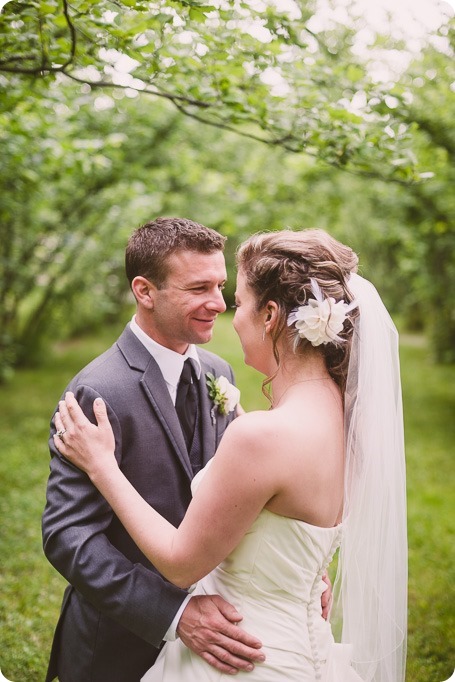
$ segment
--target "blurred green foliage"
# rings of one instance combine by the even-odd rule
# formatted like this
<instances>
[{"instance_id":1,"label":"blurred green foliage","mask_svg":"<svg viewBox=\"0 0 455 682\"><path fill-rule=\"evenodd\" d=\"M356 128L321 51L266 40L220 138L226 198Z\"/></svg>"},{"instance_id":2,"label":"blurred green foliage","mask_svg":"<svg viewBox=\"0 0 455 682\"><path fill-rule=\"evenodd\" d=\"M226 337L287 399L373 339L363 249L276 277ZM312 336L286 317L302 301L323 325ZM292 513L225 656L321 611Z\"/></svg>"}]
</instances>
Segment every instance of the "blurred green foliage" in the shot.
<instances>
[{"instance_id":1,"label":"blurred green foliage","mask_svg":"<svg viewBox=\"0 0 455 682\"><path fill-rule=\"evenodd\" d=\"M235 247L245 236L262 229L322 227L358 251L363 272L380 288L390 308L401 314L411 328L428 331L435 360L448 363L455 361L455 235L454 154L455 83L453 18L448 17L402 73L377 82L370 71L379 49L399 54L407 47L391 36L374 35L362 54L353 49L357 33L365 27L353 13L351 24L333 18L315 33L312 21L317 6L312 2L300 3L301 17L292 19L270 6L265 13L246 2L219 10L195 1L124 3L42 0L25 3L11 1L0 12L0 381L9 377L15 367L42 361L50 341L104 325L117 318L131 301L123 273L123 252L129 233L140 224L159 215L182 215L207 224L228 236L227 257L230 280L226 293L232 301ZM250 29L251 22L266 33L266 39ZM266 84L269 73L275 74L275 86Z\"/></svg>"},{"instance_id":2,"label":"blurred green foliage","mask_svg":"<svg viewBox=\"0 0 455 682\"><path fill-rule=\"evenodd\" d=\"M184 114L218 127L236 130L243 135L297 152L303 151L336 166L362 170L401 180L418 177L419 165L413 157L407 126L392 140L386 127L400 123L388 98L390 84L382 84L373 79L367 65L369 60L359 56L355 50L356 36L365 26L359 11L351 7L351 20L325 6L328 19L316 29L312 20L319 9L317 0L304 0L291 15L278 3L228 2L215 6L196 0L113 1L63 0L37 0L27 3L11 1L0 16L0 72L13 89L43 78L48 85L72 80L96 90L116 87L125 91L135 90L170 102ZM350 104L357 92L365 93L365 101L362 112ZM370 49L380 44L380 39L372 38ZM393 39L387 49L393 49L400 42ZM378 105L384 105L386 112L378 111Z\"/></svg>"}]
</instances>

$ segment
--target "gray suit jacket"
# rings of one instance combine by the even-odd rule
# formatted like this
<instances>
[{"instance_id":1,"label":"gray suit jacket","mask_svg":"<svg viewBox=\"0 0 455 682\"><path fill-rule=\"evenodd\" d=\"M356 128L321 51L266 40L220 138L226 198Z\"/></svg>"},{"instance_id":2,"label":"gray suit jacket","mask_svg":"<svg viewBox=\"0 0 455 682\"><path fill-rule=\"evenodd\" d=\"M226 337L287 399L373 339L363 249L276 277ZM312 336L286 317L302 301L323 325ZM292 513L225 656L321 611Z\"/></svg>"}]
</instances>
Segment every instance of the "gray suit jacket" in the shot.
<instances>
[{"instance_id":1,"label":"gray suit jacket","mask_svg":"<svg viewBox=\"0 0 455 682\"><path fill-rule=\"evenodd\" d=\"M61 614L54 638L47 678L48 682L58 675L61 682L137 682L156 659L162 640L186 594L163 579L136 546L86 475L60 456L53 444L54 425L52 421L50 442L51 458L46 507L43 516L43 539L45 555L69 583L63 601ZM179 524L191 499L190 483L193 475L182 431L166 385L156 362L127 326L115 344L81 371L66 388L74 392L85 413L94 421L93 401L98 395L105 399L116 442L116 455L122 470L142 496L175 526ZM212 406L205 383L205 374L224 375L233 382L232 370L228 364L208 351L198 349L202 370L199 391L201 399L203 463L207 462L213 455L224 431L234 415L222 416L215 410L215 424L212 418Z\"/></svg>"}]
</instances>

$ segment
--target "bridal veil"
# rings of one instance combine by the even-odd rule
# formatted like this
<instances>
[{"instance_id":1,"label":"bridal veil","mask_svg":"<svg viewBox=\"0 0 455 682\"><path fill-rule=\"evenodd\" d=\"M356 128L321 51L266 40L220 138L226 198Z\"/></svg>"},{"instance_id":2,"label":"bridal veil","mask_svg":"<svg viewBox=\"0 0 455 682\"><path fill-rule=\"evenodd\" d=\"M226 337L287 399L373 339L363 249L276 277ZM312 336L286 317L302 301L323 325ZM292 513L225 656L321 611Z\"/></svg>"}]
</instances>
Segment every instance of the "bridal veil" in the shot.
<instances>
[{"instance_id":1,"label":"bridal veil","mask_svg":"<svg viewBox=\"0 0 455 682\"><path fill-rule=\"evenodd\" d=\"M407 616L407 555L406 494L403 421L397 331L374 286L358 275L352 273L348 286L359 306L360 316L356 319L345 396L345 436L346 440L345 497L343 520L343 534L334 589L335 604L333 611L334 630L339 622L341 643L350 645L352 666L365 682L403 682L405 674Z\"/></svg>"}]
</instances>

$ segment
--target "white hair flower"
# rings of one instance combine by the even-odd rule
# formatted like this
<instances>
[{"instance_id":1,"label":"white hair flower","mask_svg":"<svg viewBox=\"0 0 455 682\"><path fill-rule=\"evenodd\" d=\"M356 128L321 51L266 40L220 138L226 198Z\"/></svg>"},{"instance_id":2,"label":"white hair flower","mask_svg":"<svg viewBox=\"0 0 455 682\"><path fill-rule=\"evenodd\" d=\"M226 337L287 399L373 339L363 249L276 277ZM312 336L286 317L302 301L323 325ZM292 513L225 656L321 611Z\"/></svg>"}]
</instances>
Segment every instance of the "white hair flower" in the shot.
<instances>
[{"instance_id":1,"label":"white hair flower","mask_svg":"<svg viewBox=\"0 0 455 682\"><path fill-rule=\"evenodd\" d=\"M344 341L339 335L343 328L348 313L357 306L357 301L347 304L342 300L337 302L331 297L325 298L316 280L310 278L311 288L315 298L310 300L305 304L291 311L287 320L288 327L295 324L297 332L297 339L304 338L310 341L313 346L330 343L343 343Z\"/></svg>"}]
</instances>

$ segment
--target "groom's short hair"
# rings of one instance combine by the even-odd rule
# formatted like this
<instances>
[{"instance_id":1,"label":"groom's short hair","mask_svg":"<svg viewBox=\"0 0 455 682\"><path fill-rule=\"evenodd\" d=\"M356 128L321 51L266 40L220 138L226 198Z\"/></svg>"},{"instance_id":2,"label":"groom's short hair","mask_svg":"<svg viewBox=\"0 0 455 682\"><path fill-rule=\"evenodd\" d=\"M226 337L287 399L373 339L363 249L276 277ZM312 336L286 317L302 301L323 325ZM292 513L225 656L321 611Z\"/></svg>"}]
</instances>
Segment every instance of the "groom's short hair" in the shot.
<instances>
[{"instance_id":1,"label":"groom's short hair","mask_svg":"<svg viewBox=\"0 0 455 682\"><path fill-rule=\"evenodd\" d=\"M180 250L208 253L224 250L226 238L214 230L188 219L160 217L143 225L134 231L128 242L125 257L125 269L130 285L135 277L142 276L152 282L159 288L163 286L169 273L168 262L169 256Z\"/></svg>"}]
</instances>

